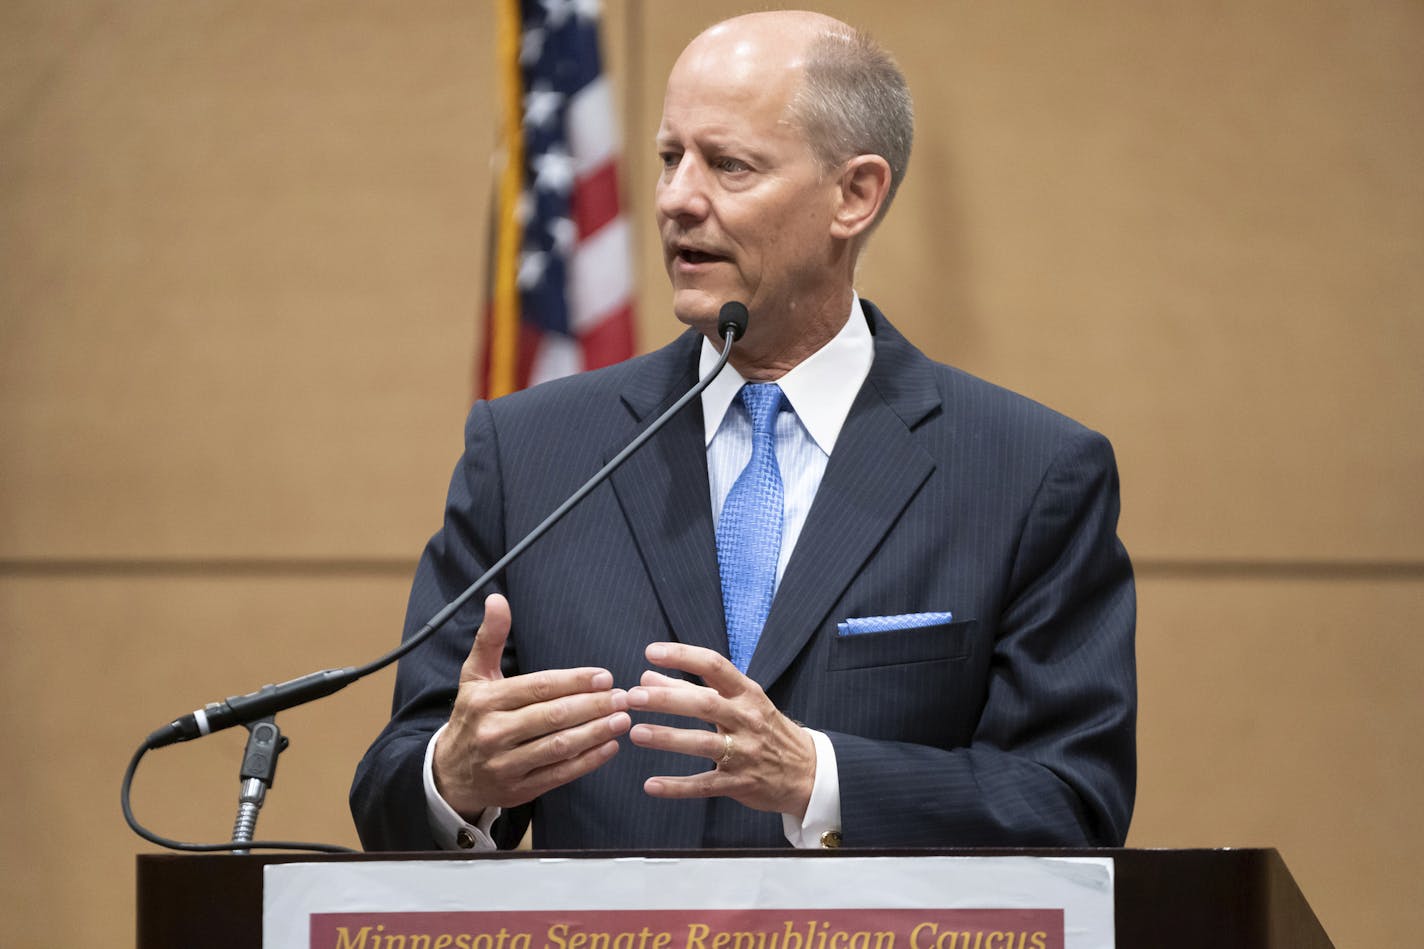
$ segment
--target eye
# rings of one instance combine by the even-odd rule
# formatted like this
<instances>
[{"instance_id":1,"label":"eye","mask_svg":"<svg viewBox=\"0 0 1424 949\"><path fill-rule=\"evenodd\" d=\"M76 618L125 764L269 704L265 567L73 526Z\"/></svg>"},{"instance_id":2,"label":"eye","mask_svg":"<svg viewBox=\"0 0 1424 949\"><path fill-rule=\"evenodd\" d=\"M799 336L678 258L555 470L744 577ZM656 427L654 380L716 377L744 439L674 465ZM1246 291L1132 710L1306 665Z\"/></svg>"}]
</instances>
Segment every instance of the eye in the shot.
<instances>
[{"instance_id":1,"label":"eye","mask_svg":"<svg viewBox=\"0 0 1424 949\"><path fill-rule=\"evenodd\" d=\"M729 157L721 157L716 160L714 164L719 170L730 173L739 173L749 171L750 167L744 162L738 159Z\"/></svg>"},{"instance_id":2,"label":"eye","mask_svg":"<svg viewBox=\"0 0 1424 949\"><path fill-rule=\"evenodd\" d=\"M663 151L659 153L659 158L664 169L671 169L676 167L679 162L681 157L681 152L670 151Z\"/></svg>"}]
</instances>

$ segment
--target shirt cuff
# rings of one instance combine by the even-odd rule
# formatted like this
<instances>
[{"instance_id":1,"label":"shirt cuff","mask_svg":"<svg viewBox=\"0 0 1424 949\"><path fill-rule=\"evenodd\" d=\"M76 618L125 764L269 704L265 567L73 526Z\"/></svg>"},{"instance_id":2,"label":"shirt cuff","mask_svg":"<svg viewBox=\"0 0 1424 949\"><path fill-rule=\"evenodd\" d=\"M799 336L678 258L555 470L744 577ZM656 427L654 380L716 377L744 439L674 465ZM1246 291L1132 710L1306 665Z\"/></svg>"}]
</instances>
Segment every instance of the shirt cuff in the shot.
<instances>
[{"instance_id":1,"label":"shirt cuff","mask_svg":"<svg viewBox=\"0 0 1424 949\"><path fill-rule=\"evenodd\" d=\"M816 753L816 768L812 791L804 819L798 822L793 816L783 814L783 832L793 847L801 849L814 849L839 845L841 813L837 764L833 745L825 733L802 727L812 739Z\"/></svg>"},{"instance_id":2,"label":"shirt cuff","mask_svg":"<svg viewBox=\"0 0 1424 949\"><path fill-rule=\"evenodd\" d=\"M497 846L490 833L493 822L501 815L502 809L497 806L486 809L475 824L468 823L441 797L436 788L433 773L433 759L436 743L447 726L442 726L434 735L427 746L423 764L423 785L426 799L428 824L438 847L443 850L496 850Z\"/></svg>"}]
</instances>

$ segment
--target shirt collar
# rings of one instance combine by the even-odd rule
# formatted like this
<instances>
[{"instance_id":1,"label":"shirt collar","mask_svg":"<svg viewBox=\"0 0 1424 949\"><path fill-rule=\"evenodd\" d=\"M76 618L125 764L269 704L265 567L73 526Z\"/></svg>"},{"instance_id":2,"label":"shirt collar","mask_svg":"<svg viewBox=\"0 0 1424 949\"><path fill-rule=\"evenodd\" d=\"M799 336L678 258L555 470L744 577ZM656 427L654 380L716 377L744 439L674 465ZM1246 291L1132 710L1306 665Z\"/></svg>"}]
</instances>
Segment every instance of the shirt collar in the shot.
<instances>
[{"instance_id":1,"label":"shirt collar","mask_svg":"<svg viewBox=\"0 0 1424 949\"><path fill-rule=\"evenodd\" d=\"M853 296L851 310L845 323L835 337L776 381L794 412L818 446L829 456L847 417L851 404L869 372L874 354L874 343L857 294ZM729 363L701 395L704 423L705 444L709 444L720 426L732 401L746 381ZM700 355L699 374L706 374L714 365L720 353L704 338Z\"/></svg>"}]
</instances>

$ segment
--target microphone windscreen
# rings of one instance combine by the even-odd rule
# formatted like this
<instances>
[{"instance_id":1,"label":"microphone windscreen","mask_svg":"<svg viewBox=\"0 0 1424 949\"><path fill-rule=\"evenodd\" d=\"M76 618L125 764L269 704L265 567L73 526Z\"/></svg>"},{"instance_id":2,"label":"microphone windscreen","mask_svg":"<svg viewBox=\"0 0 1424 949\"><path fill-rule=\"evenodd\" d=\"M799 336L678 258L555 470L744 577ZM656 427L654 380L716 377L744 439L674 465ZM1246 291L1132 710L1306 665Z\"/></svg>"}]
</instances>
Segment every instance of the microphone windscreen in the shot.
<instances>
[{"instance_id":1,"label":"microphone windscreen","mask_svg":"<svg viewBox=\"0 0 1424 949\"><path fill-rule=\"evenodd\" d=\"M729 338L734 341L740 339L744 335L749 319L749 313L745 305L736 301L729 301L723 305L719 313L718 332L724 338Z\"/></svg>"}]
</instances>

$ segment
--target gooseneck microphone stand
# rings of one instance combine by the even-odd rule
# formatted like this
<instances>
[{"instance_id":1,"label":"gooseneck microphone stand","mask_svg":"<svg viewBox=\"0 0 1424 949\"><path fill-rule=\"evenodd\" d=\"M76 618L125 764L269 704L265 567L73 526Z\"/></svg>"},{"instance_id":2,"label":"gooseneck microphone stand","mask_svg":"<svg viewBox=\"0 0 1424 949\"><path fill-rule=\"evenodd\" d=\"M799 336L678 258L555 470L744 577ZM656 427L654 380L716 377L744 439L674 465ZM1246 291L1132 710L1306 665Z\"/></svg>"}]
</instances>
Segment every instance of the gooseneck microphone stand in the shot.
<instances>
[{"instance_id":1,"label":"gooseneck microphone stand","mask_svg":"<svg viewBox=\"0 0 1424 949\"><path fill-rule=\"evenodd\" d=\"M121 785L121 805L126 822L137 835L164 848L189 852L248 852L256 848L339 853L351 853L350 848L322 843L252 840L259 811L274 779L277 757L289 744L274 722L277 712L319 699L394 663L424 643L485 586L551 528L714 380L729 360L734 342L744 335L750 314L742 303L728 301L719 311L718 330L724 345L714 368L452 601L432 616L420 630L389 652L364 666L322 670L276 685L266 685L256 691L209 704L175 720L150 734L133 754ZM131 808L131 787L138 765L147 751L198 738L239 724L248 728L250 734L240 774L241 785L238 812L232 839L223 843L199 844L173 840L154 833L138 822Z\"/></svg>"}]
</instances>

